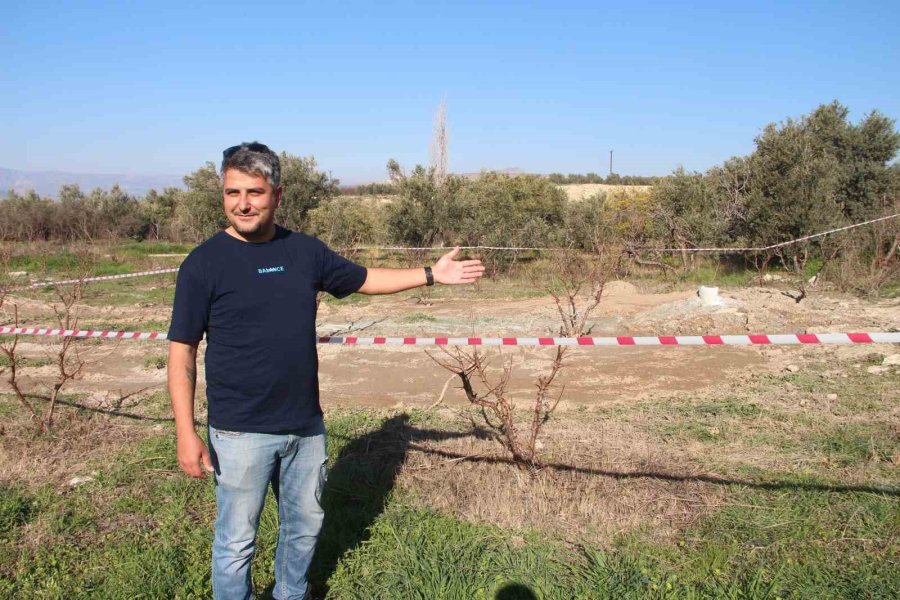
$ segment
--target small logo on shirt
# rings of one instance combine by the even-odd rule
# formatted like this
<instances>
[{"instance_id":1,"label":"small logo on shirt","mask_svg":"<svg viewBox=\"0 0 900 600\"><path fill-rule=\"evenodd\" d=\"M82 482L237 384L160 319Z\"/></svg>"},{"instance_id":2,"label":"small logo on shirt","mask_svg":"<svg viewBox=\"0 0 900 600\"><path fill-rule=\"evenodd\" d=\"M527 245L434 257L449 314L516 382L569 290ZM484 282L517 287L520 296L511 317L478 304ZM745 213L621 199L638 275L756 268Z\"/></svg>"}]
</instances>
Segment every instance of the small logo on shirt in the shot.
<instances>
[{"instance_id":1,"label":"small logo on shirt","mask_svg":"<svg viewBox=\"0 0 900 600\"><path fill-rule=\"evenodd\" d=\"M280 272L285 272L285 268L282 266L273 266L275 267L270 267L258 268L257 270L259 274L266 274Z\"/></svg>"}]
</instances>

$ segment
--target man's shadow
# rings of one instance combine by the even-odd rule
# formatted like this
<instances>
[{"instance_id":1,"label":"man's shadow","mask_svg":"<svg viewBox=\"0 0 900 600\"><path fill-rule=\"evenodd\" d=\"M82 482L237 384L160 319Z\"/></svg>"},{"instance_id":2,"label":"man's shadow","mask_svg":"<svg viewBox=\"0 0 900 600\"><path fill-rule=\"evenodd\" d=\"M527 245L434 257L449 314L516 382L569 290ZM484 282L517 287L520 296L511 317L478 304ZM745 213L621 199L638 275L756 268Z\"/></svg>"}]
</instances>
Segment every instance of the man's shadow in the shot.
<instances>
[{"instance_id":1,"label":"man's shadow","mask_svg":"<svg viewBox=\"0 0 900 600\"><path fill-rule=\"evenodd\" d=\"M327 592L327 582L344 556L369 538L369 528L382 513L395 484L398 473L406 459L410 443L485 435L482 431L453 432L418 428L411 425L409 415L404 413L387 419L378 429L350 440L341 450L330 470L322 499L325 515L323 527L309 575L313 598L324 598ZM335 436L330 436L330 443L338 442Z\"/></svg>"},{"instance_id":2,"label":"man's shadow","mask_svg":"<svg viewBox=\"0 0 900 600\"><path fill-rule=\"evenodd\" d=\"M476 427L469 431L455 432L418 428L411 425L409 415L404 413L386 420L378 429L354 438L341 438L333 433L329 437L330 443L349 440L341 450L331 468L322 498L325 514L323 528L309 575L313 598L320 599L327 595L327 583L342 558L369 538L369 528L383 512L395 484L398 473L410 450L425 451L433 455L455 460L511 464L511 458L473 456L435 448L424 448L419 442L469 437L490 438L488 431ZM606 477L624 481L648 478L666 482L697 481L725 486L737 485L766 490L801 490L817 492L842 493L868 492L900 497L899 489L862 485L837 485L786 480L765 481L731 478L707 474L682 474L645 470L623 471L580 467L576 465L549 463L544 466L562 472L574 472ZM530 598L533 593L526 585L513 584L497 592L497 599ZM271 584L261 598L271 598Z\"/></svg>"}]
</instances>

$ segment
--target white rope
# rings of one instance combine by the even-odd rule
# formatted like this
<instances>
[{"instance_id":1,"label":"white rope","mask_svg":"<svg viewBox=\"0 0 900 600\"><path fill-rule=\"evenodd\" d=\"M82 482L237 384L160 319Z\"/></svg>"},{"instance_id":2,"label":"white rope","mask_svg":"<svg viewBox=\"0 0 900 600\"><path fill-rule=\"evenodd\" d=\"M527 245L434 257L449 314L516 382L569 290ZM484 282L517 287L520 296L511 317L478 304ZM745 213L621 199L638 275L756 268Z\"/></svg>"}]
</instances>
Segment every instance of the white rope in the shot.
<instances>
[{"instance_id":1,"label":"white rope","mask_svg":"<svg viewBox=\"0 0 900 600\"><path fill-rule=\"evenodd\" d=\"M447 251L451 250L456 246L436 247L394 247L372 246L357 246L349 249L352 250L381 250L404 251ZM562 248L532 247L507 247L485 246L458 246L462 250L508 250L512 251L535 250L559 250Z\"/></svg>"},{"instance_id":2,"label":"white rope","mask_svg":"<svg viewBox=\"0 0 900 600\"><path fill-rule=\"evenodd\" d=\"M900 217L899 213L837 228L791 240L761 247L715 247L693 248L657 248L643 247L638 250L653 252L717 252L726 253L761 252L798 243L812 239L894 218ZM453 247L393 247L371 246L357 246L349 250L383 250L406 251L449 251ZM460 249L469 250L496 250L519 251L528 250L551 251L561 251L565 248L547 247L507 247L485 246L460 246Z\"/></svg>"},{"instance_id":3,"label":"white rope","mask_svg":"<svg viewBox=\"0 0 900 600\"><path fill-rule=\"evenodd\" d=\"M895 214L863 222L837 228L788 241L761 247L727 248L641 248L642 250L660 252L730 252L734 253L739 252L762 252L798 243L812 239L878 222L900 217L900 213Z\"/></svg>"},{"instance_id":4,"label":"white rope","mask_svg":"<svg viewBox=\"0 0 900 600\"><path fill-rule=\"evenodd\" d=\"M788 241L761 247L744 247L730 248L720 247L698 248L640 248L640 250L654 252L718 252L725 253L762 252L786 246L875 223L900 217L900 213L899 213L814 234ZM178 272L178 267L126 274L83 278L58 281L46 281L6 288L0 288L0 291L9 292L46 286L88 282L124 279L150 275L166 274ZM348 250L386 250L419 251L449 251L453 247L400 247L360 246ZM565 248L543 247L508 247L486 246L459 246L465 250L504 250L513 251L536 250L561 251Z\"/></svg>"}]
</instances>

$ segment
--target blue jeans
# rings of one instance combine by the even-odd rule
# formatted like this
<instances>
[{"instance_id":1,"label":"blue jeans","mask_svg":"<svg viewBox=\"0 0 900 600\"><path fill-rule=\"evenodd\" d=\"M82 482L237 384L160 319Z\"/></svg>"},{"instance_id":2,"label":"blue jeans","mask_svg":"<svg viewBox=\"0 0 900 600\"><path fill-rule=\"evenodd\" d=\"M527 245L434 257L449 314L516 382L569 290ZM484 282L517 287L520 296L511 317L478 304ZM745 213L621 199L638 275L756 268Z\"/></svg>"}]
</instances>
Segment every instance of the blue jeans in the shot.
<instances>
[{"instance_id":1,"label":"blue jeans","mask_svg":"<svg viewBox=\"0 0 900 600\"><path fill-rule=\"evenodd\" d=\"M323 520L324 514L320 501L325 480L327 455L324 424L321 419L307 429L276 434L235 432L219 430L209 426L210 453L215 471L217 507L218 511L212 553L212 585L215 600L246 600L252 598L251 562L255 549L255 539L268 487L270 482L279 507L279 532L275 560L275 585L273 596L278 600L296 600L306 598L308 593L307 575Z\"/></svg>"}]
</instances>

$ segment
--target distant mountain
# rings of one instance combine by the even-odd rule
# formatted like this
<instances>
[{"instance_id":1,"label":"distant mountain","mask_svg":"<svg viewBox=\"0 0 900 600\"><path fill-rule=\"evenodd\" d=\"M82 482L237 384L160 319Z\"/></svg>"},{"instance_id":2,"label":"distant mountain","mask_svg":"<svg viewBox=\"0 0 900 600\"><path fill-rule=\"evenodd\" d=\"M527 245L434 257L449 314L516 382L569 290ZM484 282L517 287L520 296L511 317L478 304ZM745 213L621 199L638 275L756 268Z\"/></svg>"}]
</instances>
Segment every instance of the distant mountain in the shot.
<instances>
[{"instance_id":1,"label":"distant mountain","mask_svg":"<svg viewBox=\"0 0 900 600\"><path fill-rule=\"evenodd\" d=\"M42 197L56 197L61 186L65 184L77 184L85 194L96 188L108 189L117 184L128 193L137 196L144 196L151 188L160 191L166 187L184 188L182 176L170 175L137 175L72 173L52 171L24 171L0 168L0 196L4 196L8 190L12 189L21 194L33 189Z\"/></svg>"}]
</instances>

